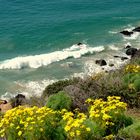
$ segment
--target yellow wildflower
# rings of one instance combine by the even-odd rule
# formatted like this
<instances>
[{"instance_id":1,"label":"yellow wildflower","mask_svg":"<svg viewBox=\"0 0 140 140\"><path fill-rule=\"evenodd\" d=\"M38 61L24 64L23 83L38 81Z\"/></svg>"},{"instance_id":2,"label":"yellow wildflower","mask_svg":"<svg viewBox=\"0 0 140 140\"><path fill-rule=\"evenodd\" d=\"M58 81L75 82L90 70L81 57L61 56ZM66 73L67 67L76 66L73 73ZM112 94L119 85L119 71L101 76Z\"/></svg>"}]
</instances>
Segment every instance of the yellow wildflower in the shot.
<instances>
[{"instance_id":1,"label":"yellow wildflower","mask_svg":"<svg viewBox=\"0 0 140 140\"><path fill-rule=\"evenodd\" d=\"M22 135L22 131L19 131L18 134L18 136L21 136Z\"/></svg>"},{"instance_id":2,"label":"yellow wildflower","mask_svg":"<svg viewBox=\"0 0 140 140\"><path fill-rule=\"evenodd\" d=\"M68 125L64 128L66 132L70 130L70 125L69 127Z\"/></svg>"},{"instance_id":3,"label":"yellow wildflower","mask_svg":"<svg viewBox=\"0 0 140 140\"><path fill-rule=\"evenodd\" d=\"M78 137L81 133L79 130L76 130L76 134Z\"/></svg>"},{"instance_id":4,"label":"yellow wildflower","mask_svg":"<svg viewBox=\"0 0 140 140\"><path fill-rule=\"evenodd\" d=\"M88 131L90 131L92 130L88 127L87 126L86 131L90 132Z\"/></svg>"},{"instance_id":5,"label":"yellow wildflower","mask_svg":"<svg viewBox=\"0 0 140 140\"><path fill-rule=\"evenodd\" d=\"M19 129L20 127L21 126L17 126L16 129Z\"/></svg>"},{"instance_id":6,"label":"yellow wildflower","mask_svg":"<svg viewBox=\"0 0 140 140\"><path fill-rule=\"evenodd\" d=\"M75 136L74 132L70 132L70 136L73 137Z\"/></svg>"},{"instance_id":7,"label":"yellow wildflower","mask_svg":"<svg viewBox=\"0 0 140 140\"><path fill-rule=\"evenodd\" d=\"M40 128L40 131L43 132L43 128Z\"/></svg>"}]
</instances>

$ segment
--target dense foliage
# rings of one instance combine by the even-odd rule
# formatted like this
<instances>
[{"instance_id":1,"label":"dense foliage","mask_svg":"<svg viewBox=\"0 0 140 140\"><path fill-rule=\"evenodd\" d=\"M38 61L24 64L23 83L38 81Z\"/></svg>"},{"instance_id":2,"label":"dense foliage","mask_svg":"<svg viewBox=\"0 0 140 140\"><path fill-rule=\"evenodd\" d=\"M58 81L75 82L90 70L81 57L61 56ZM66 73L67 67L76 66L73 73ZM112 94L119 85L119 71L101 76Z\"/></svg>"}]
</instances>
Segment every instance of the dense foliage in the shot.
<instances>
[{"instance_id":1,"label":"dense foliage","mask_svg":"<svg viewBox=\"0 0 140 140\"><path fill-rule=\"evenodd\" d=\"M47 86L44 91L42 96L45 97L47 97L53 94L58 93L58 92L63 90L63 88L69 85L70 85L74 84L77 80L75 77L74 79L66 80L68 79L64 80L61 80L56 82L52 84Z\"/></svg>"},{"instance_id":2,"label":"dense foliage","mask_svg":"<svg viewBox=\"0 0 140 140\"><path fill-rule=\"evenodd\" d=\"M126 113L126 109L135 108L140 109L140 63L139 54L131 59L130 63L118 70L107 73L102 72L87 78L83 79L79 78L67 80L62 80L52 84L46 87L41 98L33 97L29 99L22 98L22 94L17 98L11 100L13 107L17 107L10 110L5 113L6 114L0 113L0 137L4 139L11 140L18 140L16 139L25 140L81 140L114 140L121 137L123 139L132 140L130 139L136 140L140 139L140 118L136 122L134 117L132 121L132 118Z\"/></svg>"},{"instance_id":3,"label":"dense foliage","mask_svg":"<svg viewBox=\"0 0 140 140\"><path fill-rule=\"evenodd\" d=\"M70 110L72 102L70 97L64 92L60 92L56 94L51 96L48 98L46 106L55 110L60 110L65 109Z\"/></svg>"},{"instance_id":4,"label":"dense foliage","mask_svg":"<svg viewBox=\"0 0 140 140\"><path fill-rule=\"evenodd\" d=\"M107 101L103 101L102 99L98 99L94 100L93 99L89 99L86 101L89 105L89 110L86 114L82 113L81 113L77 110L73 111L75 112L70 112L65 109L55 111L52 109L45 107L37 108L39 107L33 107L31 108L20 106L11 110L7 111L3 117L1 118L0 127L0 137L4 137L10 140L10 139L15 140L19 139L21 140L25 139L30 140L32 139L37 140L42 139L46 140L49 139L62 140L66 139L75 140L80 140L99 139L107 136L111 134L115 134L118 130L119 129L131 124L132 120L131 119L126 117L124 113L126 109L127 104L120 101L120 97L116 97L114 96L112 97L108 97ZM108 132L108 128L112 128L110 132ZM117 129L112 129L115 127L116 128L117 125ZM123 114L123 118L121 117Z\"/></svg>"}]
</instances>

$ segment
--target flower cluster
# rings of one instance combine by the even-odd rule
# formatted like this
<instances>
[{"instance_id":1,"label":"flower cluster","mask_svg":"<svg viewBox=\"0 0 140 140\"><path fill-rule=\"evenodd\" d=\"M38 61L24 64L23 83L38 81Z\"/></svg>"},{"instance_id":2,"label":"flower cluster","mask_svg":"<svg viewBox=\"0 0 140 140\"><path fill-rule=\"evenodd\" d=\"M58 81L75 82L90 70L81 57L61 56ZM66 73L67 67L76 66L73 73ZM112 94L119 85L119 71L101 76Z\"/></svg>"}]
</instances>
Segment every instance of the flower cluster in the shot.
<instances>
[{"instance_id":1,"label":"flower cluster","mask_svg":"<svg viewBox=\"0 0 140 140\"><path fill-rule=\"evenodd\" d=\"M134 72L135 73L140 72L140 65L136 65L132 64L134 65L130 64L132 65L127 65L125 69L125 72L128 73L133 73Z\"/></svg>"},{"instance_id":2,"label":"flower cluster","mask_svg":"<svg viewBox=\"0 0 140 140\"><path fill-rule=\"evenodd\" d=\"M66 132L69 139L78 138L76 139L81 139L81 136L82 138L85 132L87 133L90 132L90 128L89 127L85 127L87 126L83 123L86 121L87 117L84 113L80 113L78 112L74 114L75 113L69 112L66 111L63 115L63 119L65 123L65 127L64 128Z\"/></svg>"},{"instance_id":3,"label":"flower cluster","mask_svg":"<svg viewBox=\"0 0 140 140\"><path fill-rule=\"evenodd\" d=\"M37 108L39 107L25 107L21 106L8 111L5 114L1 119L0 122L0 137L4 137L8 139L12 138L14 140L19 139L23 140L24 139L30 140L31 139L37 140L42 139L42 140L49 139L56 139L56 137L62 138L60 139L62 140L67 139L74 140L78 139L82 140L89 139L95 139L97 135L98 136L100 135L101 137L106 136L105 132L109 126L114 126L116 122L112 121L118 119L117 123L118 121L119 123L121 118L119 118L119 119L115 116L118 116L124 112L126 108L126 104L120 101L120 97L112 96L113 97L108 96L107 101L103 101L102 99L97 99L95 100L91 99L87 99L86 103L90 104L89 105L89 110L86 114L80 112L76 110L73 112L68 111L65 109L60 110L62 111L55 111L52 109L45 107ZM99 131L97 130L103 130L105 134L98 133Z\"/></svg>"},{"instance_id":4,"label":"flower cluster","mask_svg":"<svg viewBox=\"0 0 140 140\"><path fill-rule=\"evenodd\" d=\"M53 128L53 121L55 121L54 118L56 116L56 112L51 109L46 107L38 108L39 107L26 108L22 106L19 107L15 108L6 112L6 113L2 119L0 123L0 137L9 136L11 135L12 136L16 137L17 139L20 138L26 137L28 140L28 137L39 137L43 134L46 122L46 120L50 122ZM37 135L39 136L36 136Z\"/></svg>"},{"instance_id":5,"label":"flower cluster","mask_svg":"<svg viewBox=\"0 0 140 140\"><path fill-rule=\"evenodd\" d=\"M126 109L127 104L123 102L120 101L120 97L116 96L108 96L107 101L104 101L101 99L92 100L94 99L89 99L86 101L89 105L90 103L89 112L89 118L90 118L101 125L103 127L107 127L111 125L114 125L113 121L115 117L121 113L123 113Z\"/></svg>"}]
</instances>

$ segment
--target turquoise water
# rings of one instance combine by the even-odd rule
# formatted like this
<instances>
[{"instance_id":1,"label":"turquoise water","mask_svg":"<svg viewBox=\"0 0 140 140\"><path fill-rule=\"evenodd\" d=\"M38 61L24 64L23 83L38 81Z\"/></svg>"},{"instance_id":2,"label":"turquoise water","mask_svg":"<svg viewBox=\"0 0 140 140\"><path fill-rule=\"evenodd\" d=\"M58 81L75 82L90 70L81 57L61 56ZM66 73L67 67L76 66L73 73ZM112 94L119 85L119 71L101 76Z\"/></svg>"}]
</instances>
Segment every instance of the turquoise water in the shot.
<instances>
[{"instance_id":1,"label":"turquoise water","mask_svg":"<svg viewBox=\"0 0 140 140\"><path fill-rule=\"evenodd\" d=\"M133 44L139 43L139 40L125 40L118 32L126 28L129 28L137 26L140 24L140 15L139 17L140 9L140 1L138 0L79 0L20 0L0 0L0 65L3 64L4 60L16 58L19 56L22 56L24 60L26 56L31 56L43 54L48 54L52 52L61 51L64 49L69 48L74 44L81 42L93 48L100 46L109 46L110 44L114 44L120 46L130 41ZM88 56L84 56L77 59L72 58L68 59L63 59L63 61L58 62L54 61L48 65L44 64L37 67L38 68L29 67L26 65L16 69L10 67L10 69L1 68L0 73L0 95L7 93L5 92L16 94L14 93L22 92L25 87L25 83L31 82L32 81L37 82L36 86L40 86L40 81L43 88L41 80L60 79L65 78L76 73L84 72L85 68L83 66L84 62L88 60ZM75 66L71 67L60 67L68 61L73 62ZM34 57L30 58L34 60ZM24 67L26 69L20 69ZM20 88L18 87L20 82ZM23 86L21 89L21 85Z\"/></svg>"}]
</instances>

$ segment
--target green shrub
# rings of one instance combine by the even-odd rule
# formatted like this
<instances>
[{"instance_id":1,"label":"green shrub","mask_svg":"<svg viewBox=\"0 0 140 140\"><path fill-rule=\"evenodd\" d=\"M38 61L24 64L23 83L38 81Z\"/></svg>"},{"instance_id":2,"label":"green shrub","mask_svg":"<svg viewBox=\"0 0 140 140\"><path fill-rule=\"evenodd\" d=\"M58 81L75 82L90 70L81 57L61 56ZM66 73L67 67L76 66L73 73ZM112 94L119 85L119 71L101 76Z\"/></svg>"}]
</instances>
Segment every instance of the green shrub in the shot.
<instances>
[{"instance_id":1,"label":"green shrub","mask_svg":"<svg viewBox=\"0 0 140 140\"><path fill-rule=\"evenodd\" d=\"M123 139L132 140L139 140L140 138L140 121L138 121L133 124L119 131L119 136L125 138Z\"/></svg>"},{"instance_id":2,"label":"green shrub","mask_svg":"<svg viewBox=\"0 0 140 140\"><path fill-rule=\"evenodd\" d=\"M105 128L101 128L99 125L99 124L96 123L90 119L86 119L88 120L85 120L84 125L88 128L90 128L90 133L88 133L88 134L85 138L84 136L84 140L86 139L89 140L101 140L102 138L105 134Z\"/></svg>"},{"instance_id":3,"label":"green shrub","mask_svg":"<svg viewBox=\"0 0 140 140\"><path fill-rule=\"evenodd\" d=\"M138 91L140 91L140 76L138 80L137 78L134 82L134 88Z\"/></svg>"},{"instance_id":4,"label":"green shrub","mask_svg":"<svg viewBox=\"0 0 140 140\"><path fill-rule=\"evenodd\" d=\"M43 93L42 97L45 98L43 97L48 97L53 94L58 93L58 92L63 90L63 88L69 85L71 85L77 82L79 80L75 78L76 79L65 80L61 80L56 82L52 84L47 86L43 92Z\"/></svg>"},{"instance_id":5,"label":"green shrub","mask_svg":"<svg viewBox=\"0 0 140 140\"><path fill-rule=\"evenodd\" d=\"M106 135L111 134L117 134L120 128L124 128L132 124L133 122L132 118L127 116L126 115L122 113L121 115L121 113L118 115L113 116L113 123L116 124L112 126L107 129L106 134Z\"/></svg>"},{"instance_id":6,"label":"green shrub","mask_svg":"<svg viewBox=\"0 0 140 140\"><path fill-rule=\"evenodd\" d=\"M72 105L71 99L66 93L61 91L61 92L58 93L49 97L47 102L46 106L55 110L61 110L65 108L65 109L69 110L71 107L71 103Z\"/></svg>"},{"instance_id":7,"label":"green shrub","mask_svg":"<svg viewBox=\"0 0 140 140\"><path fill-rule=\"evenodd\" d=\"M128 88L129 87L135 89L136 91L140 91L140 73L130 73L126 74L123 78L124 82ZM131 83L131 87L130 85Z\"/></svg>"},{"instance_id":8,"label":"green shrub","mask_svg":"<svg viewBox=\"0 0 140 140\"><path fill-rule=\"evenodd\" d=\"M123 80L126 84L133 83L135 80L140 79L140 73L128 73L129 74L125 74L123 77Z\"/></svg>"},{"instance_id":9,"label":"green shrub","mask_svg":"<svg viewBox=\"0 0 140 140\"><path fill-rule=\"evenodd\" d=\"M131 78L134 78L135 74L136 73L127 73L129 74L125 74L122 78L125 84L127 84L131 83L133 79Z\"/></svg>"}]
</instances>

